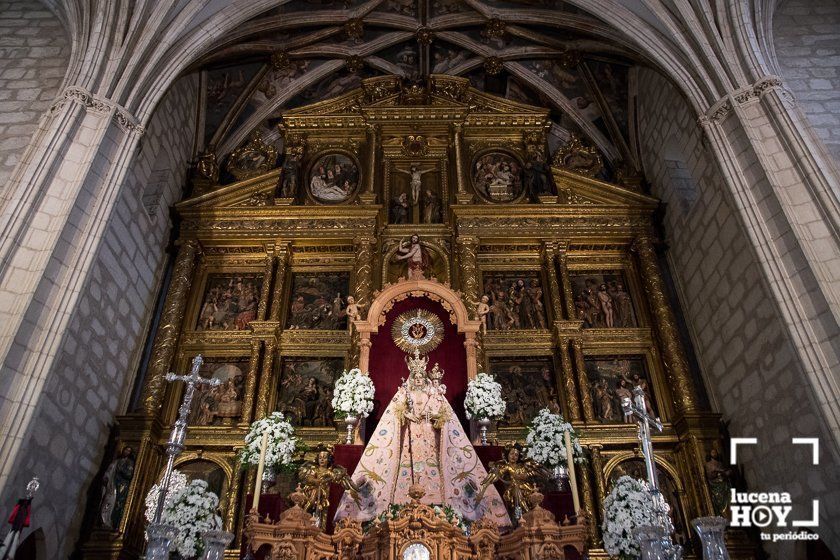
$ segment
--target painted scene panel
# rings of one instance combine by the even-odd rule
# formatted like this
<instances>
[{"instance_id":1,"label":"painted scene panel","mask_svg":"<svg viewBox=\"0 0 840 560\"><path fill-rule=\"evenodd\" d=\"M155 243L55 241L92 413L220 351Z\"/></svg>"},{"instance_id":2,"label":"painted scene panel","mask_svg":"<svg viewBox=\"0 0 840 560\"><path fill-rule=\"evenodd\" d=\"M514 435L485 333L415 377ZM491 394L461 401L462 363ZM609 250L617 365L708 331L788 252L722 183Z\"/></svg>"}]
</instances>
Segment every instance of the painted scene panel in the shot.
<instances>
[{"instance_id":1,"label":"painted scene panel","mask_svg":"<svg viewBox=\"0 0 840 560\"><path fill-rule=\"evenodd\" d=\"M527 426L542 408L548 408L553 412L560 412L553 359L544 355L543 357L534 357L490 358L490 371L502 386L503 396L507 403L507 412L504 418L499 422L499 426Z\"/></svg>"},{"instance_id":2,"label":"painted scene panel","mask_svg":"<svg viewBox=\"0 0 840 560\"><path fill-rule=\"evenodd\" d=\"M332 272L328 273L295 273L293 277L287 327L291 329L332 330L342 330L347 328L347 320L345 311L346 297L349 291L350 278L348 272Z\"/></svg>"},{"instance_id":3,"label":"painted scene panel","mask_svg":"<svg viewBox=\"0 0 840 560\"><path fill-rule=\"evenodd\" d=\"M522 272L484 272L483 277L483 293L488 299L487 303L491 307L487 319L487 328L493 330L530 329L543 329L547 328L545 297L542 285L542 280L539 271L526 271Z\"/></svg>"},{"instance_id":4,"label":"painted scene panel","mask_svg":"<svg viewBox=\"0 0 840 560\"><path fill-rule=\"evenodd\" d=\"M597 419L605 423L632 423L633 419L624 415L621 406L621 400L626 397L632 397L633 388L640 385L645 392L648 412L654 416L658 415L644 358L640 356L608 356L610 357L586 358L585 365L591 396Z\"/></svg>"},{"instance_id":5,"label":"painted scene panel","mask_svg":"<svg viewBox=\"0 0 840 560\"><path fill-rule=\"evenodd\" d=\"M249 366L249 358L212 358L205 358L199 371L200 376L207 379L214 378L221 380L221 384L214 387L206 385L198 385L196 389L190 424L198 426L207 426L229 424L242 416L242 402L244 386L244 379Z\"/></svg>"},{"instance_id":6,"label":"painted scene panel","mask_svg":"<svg viewBox=\"0 0 840 560\"><path fill-rule=\"evenodd\" d=\"M287 358L282 361L278 391L277 409L291 419L292 423L297 426L333 426L333 412L331 404L335 379L343 372L343 360L339 358Z\"/></svg>"},{"instance_id":7,"label":"painted scene panel","mask_svg":"<svg viewBox=\"0 0 840 560\"><path fill-rule=\"evenodd\" d=\"M570 274L577 318L584 322L584 328L629 328L638 326L634 306L627 283L622 272L618 271L610 272L592 272Z\"/></svg>"},{"instance_id":8,"label":"painted scene panel","mask_svg":"<svg viewBox=\"0 0 840 560\"><path fill-rule=\"evenodd\" d=\"M255 320L263 281L263 275L258 273L226 273L224 274L212 274L208 276L196 327L197 331L210 330L229 331L246 329L251 321Z\"/></svg>"}]
</instances>

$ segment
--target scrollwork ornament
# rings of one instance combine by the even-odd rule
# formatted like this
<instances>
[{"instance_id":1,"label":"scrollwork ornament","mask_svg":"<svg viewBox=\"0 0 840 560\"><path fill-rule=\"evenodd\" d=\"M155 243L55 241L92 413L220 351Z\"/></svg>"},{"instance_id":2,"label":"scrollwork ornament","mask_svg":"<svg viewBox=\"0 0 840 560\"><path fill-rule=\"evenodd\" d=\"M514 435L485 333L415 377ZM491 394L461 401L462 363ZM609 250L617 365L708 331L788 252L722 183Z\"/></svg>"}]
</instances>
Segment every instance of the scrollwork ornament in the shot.
<instances>
[{"instance_id":1,"label":"scrollwork ornament","mask_svg":"<svg viewBox=\"0 0 840 560\"><path fill-rule=\"evenodd\" d=\"M603 161L596 147L585 145L581 138L573 133L567 144L563 146L556 151L552 160L552 165L564 169L589 177L595 177L603 168Z\"/></svg>"}]
</instances>

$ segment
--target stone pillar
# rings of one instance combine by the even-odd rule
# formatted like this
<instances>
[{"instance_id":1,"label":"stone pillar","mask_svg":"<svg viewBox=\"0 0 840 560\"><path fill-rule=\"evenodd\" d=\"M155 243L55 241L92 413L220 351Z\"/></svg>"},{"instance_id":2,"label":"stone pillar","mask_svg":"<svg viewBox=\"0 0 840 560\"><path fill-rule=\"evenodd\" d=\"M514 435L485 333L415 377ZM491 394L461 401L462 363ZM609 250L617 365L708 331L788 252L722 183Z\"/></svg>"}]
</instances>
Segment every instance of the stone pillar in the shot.
<instances>
[{"instance_id":1,"label":"stone pillar","mask_svg":"<svg viewBox=\"0 0 840 560\"><path fill-rule=\"evenodd\" d=\"M586 372L582 340L573 338L572 343L573 354L577 373L577 379L580 390L584 419L589 422L594 421L596 418L589 388L588 378Z\"/></svg>"},{"instance_id":2,"label":"stone pillar","mask_svg":"<svg viewBox=\"0 0 840 560\"><path fill-rule=\"evenodd\" d=\"M158 329L154 341L150 360L147 370L143 398L143 407L146 414L151 417L155 416L160 408L165 386L165 376L170 370L175 353L178 339L182 327L187 299L195 267L198 241L188 240L181 245L172 274L172 278L165 301Z\"/></svg>"},{"instance_id":3,"label":"stone pillar","mask_svg":"<svg viewBox=\"0 0 840 560\"><path fill-rule=\"evenodd\" d=\"M682 413L697 411L697 401L686 358L679 336L674 315L665 292L664 283L661 276L652 239L648 236L640 236L635 242L633 247L638 256L642 280L650 303L656 333L662 349L663 359L671 379L678 411Z\"/></svg>"}]
</instances>

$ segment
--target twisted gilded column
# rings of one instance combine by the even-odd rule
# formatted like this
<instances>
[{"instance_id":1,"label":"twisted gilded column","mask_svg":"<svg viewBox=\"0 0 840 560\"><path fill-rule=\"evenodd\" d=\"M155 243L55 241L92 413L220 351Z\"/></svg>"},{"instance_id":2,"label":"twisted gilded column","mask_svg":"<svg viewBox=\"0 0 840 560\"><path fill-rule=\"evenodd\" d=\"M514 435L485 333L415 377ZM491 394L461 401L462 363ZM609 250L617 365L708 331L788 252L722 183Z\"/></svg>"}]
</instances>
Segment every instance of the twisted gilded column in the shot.
<instances>
[{"instance_id":1,"label":"twisted gilded column","mask_svg":"<svg viewBox=\"0 0 840 560\"><path fill-rule=\"evenodd\" d=\"M182 327L187 299L195 268L198 245L197 240L186 240L181 245L175 263L159 326L155 337L143 395L143 407L147 416L155 416L160 408L165 386L165 377L171 366L174 357L179 333Z\"/></svg>"},{"instance_id":2,"label":"twisted gilded column","mask_svg":"<svg viewBox=\"0 0 840 560\"><path fill-rule=\"evenodd\" d=\"M592 401L586 372L582 341L579 339L572 339L572 346L573 353L577 374L577 378L580 389L582 405L585 421L595 421L595 416L594 407Z\"/></svg>"},{"instance_id":3,"label":"twisted gilded column","mask_svg":"<svg viewBox=\"0 0 840 560\"><path fill-rule=\"evenodd\" d=\"M373 298L373 281L374 251L375 237L368 235L361 235L354 239L355 252L353 296L359 306L361 318L366 318ZM349 362L352 366L358 364L360 360L360 339L358 331L351 325L347 325L352 335L349 356Z\"/></svg>"},{"instance_id":4,"label":"twisted gilded column","mask_svg":"<svg viewBox=\"0 0 840 560\"><path fill-rule=\"evenodd\" d=\"M657 257L652 238L648 235L637 237L632 248L638 256L642 280L652 308L655 329L662 349L663 360L670 375L675 394L675 401L680 412L693 412L697 410L697 401L686 358L680 339L673 311L668 300L658 263Z\"/></svg>"}]
</instances>

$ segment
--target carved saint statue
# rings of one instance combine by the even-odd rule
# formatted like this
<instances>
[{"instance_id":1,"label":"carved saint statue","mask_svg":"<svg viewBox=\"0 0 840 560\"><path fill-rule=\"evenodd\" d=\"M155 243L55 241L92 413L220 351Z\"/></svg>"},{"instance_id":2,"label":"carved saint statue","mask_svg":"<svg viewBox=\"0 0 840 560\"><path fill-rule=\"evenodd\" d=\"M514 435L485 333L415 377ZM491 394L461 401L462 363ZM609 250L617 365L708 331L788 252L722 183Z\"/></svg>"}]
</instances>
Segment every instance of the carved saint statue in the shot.
<instances>
[{"instance_id":1,"label":"carved saint statue","mask_svg":"<svg viewBox=\"0 0 840 560\"><path fill-rule=\"evenodd\" d=\"M329 507L329 492L331 483L342 485L346 494L358 504L360 488L354 484L343 467L333 465L333 456L330 451L323 449L317 453L317 462L313 463L309 461L305 462L300 468L298 474L302 484L302 491L305 497L302 507L313 515L318 526L322 528L326 528L327 515Z\"/></svg>"},{"instance_id":2,"label":"carved saint statue","mask_svg":"<svg viewBox=\"0 0 840 560\"><path fill-rule=\"evenodd\" d=\"M362 521L371 520L394 504L411 503L409 489L418 485L425 491L421 501L427 504L448 504L466 519L474 521L484 517L500 526L510 526L510 521L499 494L492 487L482 496L483 500L476 500L479 481L485 478L486 472L446 397L446 387L440 383L445 373L437 364L427 372L428 359L415 350L413 357L406 359L410 376L397 391L382 416L353 474L353 482L362 489L358 505L345 493L336 513L336 520L350 518Z\"/></svg>"},{"instance_id":3,"label":"carved saint statue","mask_svg":"<svg viewBox=\"0 0 840 560\"><path fill-rule=\"evenodd\" d=\"M113 460L106 470L103 481L103 488L99 515L101 524L108 529L117 530L120 524L126 503L129 487L134 474L135 460L133 448L124 446L118 457Z\"/></svg>"},{"instance_id":4,"label":"carved saint statue","mask_svg":"<svg viewBox=\"0 0 840 560\"><path fill-rule=\"evenodd\" d=\"M522 458L522 448L517 444L507 448L504 460L491 463L490 470L487 476L482 483L481 489L476 499L480 501L487 490L497 481L501 482L505 487L503 498L508 505L514 512L516 519L520 518L523 513L529 511L532 507L529 500L530 496L539 490L535 482L536 478L545 476L543 468L532 460Z\"/></svg>"},{"instance_id":5,"label":"carved saint statue","mask_svg":"<svg viewBox=\"0 0 840 560\"><path fill-rule=\"evenodd\" d=\"M705 472L709 488L714 509L717 515L723 515L730 502L731 476L731 470L725 466L721 460L720 455L717 449L713 448L706 457L705 468Z\"/></svg>"},{"instance_id":6,"label":"carved saint statue","mask_svg":"<svg viewBox=\"0 0 840 560\"><path fill-rule=\"evenodd\" d=\"M407 261L408 265L407 278L410 280L421 280L426 278L425 273L430 267L430 259L427 251L423 248L418 235L415 234L411 236L409 245L404 240L400 242L397 251L393 258L393 262Z\"/></svg>"}]
</instances>

